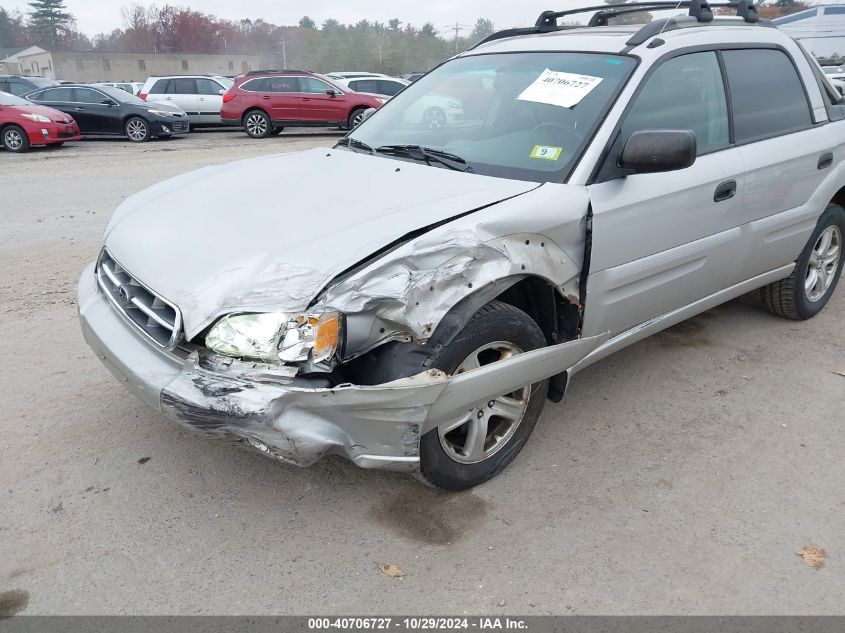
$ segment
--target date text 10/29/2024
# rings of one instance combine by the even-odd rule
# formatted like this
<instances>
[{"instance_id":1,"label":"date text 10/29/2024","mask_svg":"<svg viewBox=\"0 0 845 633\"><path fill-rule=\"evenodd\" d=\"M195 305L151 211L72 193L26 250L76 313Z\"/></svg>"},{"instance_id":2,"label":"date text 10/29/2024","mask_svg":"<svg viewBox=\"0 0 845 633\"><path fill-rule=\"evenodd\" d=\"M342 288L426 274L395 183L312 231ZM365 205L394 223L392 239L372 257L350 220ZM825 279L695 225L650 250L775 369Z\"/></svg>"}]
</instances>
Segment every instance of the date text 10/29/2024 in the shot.
<instances>
[{"instance_id":1,"label":"date text 10/29/2024","mask_svg":"<svg viewBox=\"0 0 845 633\"><path fill-rule=\"evenodd\" d=\"M528 626L526 620L518 618L477 616L479 617L362 617L308 618L308 631L360 631L364 630L407 631L434 631L467 630L480 632L509 630L516 631L528 631Z\"/></svg>"}]
</instances>

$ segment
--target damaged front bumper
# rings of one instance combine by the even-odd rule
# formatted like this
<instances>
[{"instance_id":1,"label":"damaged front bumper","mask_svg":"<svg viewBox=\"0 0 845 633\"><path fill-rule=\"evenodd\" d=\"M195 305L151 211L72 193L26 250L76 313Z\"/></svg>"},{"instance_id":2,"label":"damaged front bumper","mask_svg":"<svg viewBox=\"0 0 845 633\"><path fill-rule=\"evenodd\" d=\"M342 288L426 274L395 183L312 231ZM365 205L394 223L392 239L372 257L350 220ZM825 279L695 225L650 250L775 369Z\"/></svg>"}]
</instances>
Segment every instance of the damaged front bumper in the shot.
<instances>
[{"instance_id":1,"label":"damaged front bumper","mask_svg":"<svg viewBox=\"0 0 845 633\"><path fill-rule=\"evenodd\" d=\"M83 272L78 289L78 305L84 338L108 369L138 397L168 417L207 434L242 441L261 452L286 462L306 467L327 454L339 454L366 468L407 471L419 468L419 437L433 428L461 414L476 403L569 369L608 338L603 335L551 346L452 377L435 370L375 386L340 385L329 389L303 378L274 381L250 379L235 373L202 368L196 353L184 358L154 348L136 329L119 314L97 288L92 264Z\"/></svg>"}]
</instances>

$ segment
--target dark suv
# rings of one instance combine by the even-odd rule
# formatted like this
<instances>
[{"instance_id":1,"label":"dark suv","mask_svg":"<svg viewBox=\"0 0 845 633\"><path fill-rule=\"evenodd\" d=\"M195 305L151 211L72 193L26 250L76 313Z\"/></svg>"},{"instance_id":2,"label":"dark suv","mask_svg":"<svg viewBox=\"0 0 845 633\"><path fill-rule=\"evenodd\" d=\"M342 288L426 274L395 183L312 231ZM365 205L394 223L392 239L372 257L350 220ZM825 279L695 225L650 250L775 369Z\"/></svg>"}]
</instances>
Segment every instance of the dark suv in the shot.
<instances>
[{"instance_id":1,"label":"dark suv","mask_svg":"<svg viewBox=\"0 0 845 633\"><path fill-rule=\"evenodd\" d=\"M242 125L247 134L254 138L262 138L281 132L285 126L339 126L351 129L363 120L365 110L372 108L378 108L388 100L384 96L355 92L345 89L325 76L305 71L254 71L236 79L234 86L223 96L223 103L220 115L224 124Z\"/></svg>"},{"instance_id":2,"label":"dark suv","mask_svg":"<svg viewBox=\"0 0 845 633\"><path fill-rule=\"evenodd\" d=\"M22 96L40 88L45 88L50 86L59 85L58 81L36 76L16 75L0 75L0 92L6 92L18 96Z\"/></svg>"}]
</instances>

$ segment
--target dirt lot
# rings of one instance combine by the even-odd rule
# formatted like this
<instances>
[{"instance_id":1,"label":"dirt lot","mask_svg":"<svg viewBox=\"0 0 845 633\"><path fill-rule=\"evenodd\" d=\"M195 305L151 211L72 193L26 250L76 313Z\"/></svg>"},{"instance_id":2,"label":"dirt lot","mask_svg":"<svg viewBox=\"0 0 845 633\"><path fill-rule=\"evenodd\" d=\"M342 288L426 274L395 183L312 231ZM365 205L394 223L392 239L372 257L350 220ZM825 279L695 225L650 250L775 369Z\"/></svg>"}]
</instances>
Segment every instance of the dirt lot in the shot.
<instances>
[{"instance_id":1,"label":"dirt lot","mask_svg":"<svg viewBox=\"0 0 845 633\"><path fill-rule=\"evenodd\" d=\"M844 432L845 368L845 286L819 318L800 324L772 317L747 300L729 303L620 353L577 376L565 404L549 405L525 451L503 475L472 492L447 496L422 487L406 476L363 471L336 458L302 470L196 436L146 409L106 372L81 339L76 317L75 284L81 269L95 257L108 214L126 196L171 175L213 163L335 142L332 138L287 136L255 142L238 133L203 133L183 139L135 145L122 141L95 141L19 156L0 152L0 316L4 354L0 376L0 601L27 614L200 613L362 613L798 614L845 613L845 436ZM809 543L827 550L826 566L810 569L795 552ZM378 561L399 565L408 576L394 580L377 571ZM217 187L243 187L248 183L222 182Z\"/></svg>"}]
</instances>

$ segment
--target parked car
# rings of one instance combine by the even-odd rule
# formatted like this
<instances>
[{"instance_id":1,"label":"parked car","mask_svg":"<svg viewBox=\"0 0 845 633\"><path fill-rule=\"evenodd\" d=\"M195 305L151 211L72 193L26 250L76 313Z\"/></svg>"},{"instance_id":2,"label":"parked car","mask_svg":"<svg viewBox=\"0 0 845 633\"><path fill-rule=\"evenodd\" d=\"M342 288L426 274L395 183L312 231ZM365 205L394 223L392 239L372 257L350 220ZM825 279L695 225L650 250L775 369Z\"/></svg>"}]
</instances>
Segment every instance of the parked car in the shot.
<instances>
[{"instance_id":1,"label":"parked car","mask_svg":"<svg viewBox=\"0 0 845 633\"><path fill-rule=\"evenodd\" d=\"M189 126L186 113L177 107L169 104L150 104L123 90L107 86L70 85L54 87L36 91L25 96L29 101L54 108L74 117L83 135L122 135L134 142L144 142L154 137L161 138L189 132Z\"/></svg>"},{"instance_id":2,"label":"parked car","mask_svg":"<svg viewBox=\"0 0 845 633\"><path fill-rule=\"evenodd\" d=\"M645 25L558 27L580 10L543 13L533 27L502 32L451 59L389 101L332 148L261 157L178 176L123 201L108 223L102 252L80 277L78 302L84 338L117 378L156 410L189 427L241 442L279 460L306 466L326 454L341 454L363 467L415 471L436 487L467 489L501 472L524 447L547 400L560 401L576 373L623 347L752 290L774 314L800 321L821 312L837 286L845 258L845 108L813 59L782 31L757 23L753 6L737 4L741 17L713 15L705 0L692 0L688 17L657 19ZM412 122L404 115L458 78L482 71L491 75L488 116L432 129ZM602 9L590 23L603 24L632 5ZM249 183L246 187L219 187L223 181ZM186 248L189 243L214 244L216 248Z\"/></svg>"},{"instance_id":3,"label":"parked car","mask_svg":"<svg viewBox=\"0 0 845 633\"><path fill-rule=\"evenodd\" d=\"M391 78L390 76L380 73L361 71L333 71L325 74L325 76L333 80L350 79L358 77L374 77Z\"/></svg>"},{"instance_id":4,"label":"parked car","mask_svg":"<svg viewBox=\"0 0 845 633\"><path fill-rule=\"evenodd\" d=\"M35 145L61 146L64 142L80 140L79 128L71 116L54 109L35 105L20 97L0 91L0 146L11 152L25 152Z\"/></svg>"},{"instance_id":5,"label":"parked car","mask_svg":"<svg viewBox=\"0 0 845 633\"><path fill-rule=\"evenodd\" d=\"M136 82L99 82L91 85L100 86L108 86L121 89L131 94L138 96L144 83Z\"/></svg>"},{"instance_id":6,"label":"parked car","mask_svg":"<svg viewBox=\"0 0 845 633\"><path fill-rule=\"evenodd\" d=\"M410 82L401 79L378 76L364 76L360 77L334 79L335 83L356 92L361 92L391 97L395 95L405 88Z\"/></svg>"},{"instance_id":7,"label":"parked car","mask_svg":"<svg viewBox=\"0 0 845 633\"><path fill-rule=\"evenodd\" d=\"M0 92L6 92L18 96L22 96L36 89L55 85L59 85L59 82L41 77L21 75L0 75Z\"/></svg>"},{"instance_id":8,"label":"parked car","mask_svg":"<svg viewBox=\"0 0 845 633\"><path fill-rule=\"evenodd\" d=\"M221 125L220 111L223 102L222 97L233 85L233 81L223 76L211 75L185 75L183 76L160 76L148 78L140 92L140 98L152 103L164 103L173 105L185 111L192 125Z\"/></svg>"},{"instance_id":9,"label":"parked car","mask_svg":"<svg viewBox=\"0 0 845 633\"><path fill-rule=\"evenodd\" d=\"M412 83L416 81L426 74L425 72L414 72L410 73L404 74L400 77Z\"/></svg>"},{"instance_id":10,"label":"parked car","mask_svg":"<svg viewBox=\"0 0 845 633\"><path fill-rule=\"evenodd\" d=\"M285 126L338 126L352 128L363 120L365 110L379 107L388 100L378 95L354 92L323 76L304 71L283 71L260 74L250 74L238 78L234 86L224 95L221 116L224 123L243 126L246 133L253 138L262 138L281 132Z\"/></svg>"}]
</instances>

